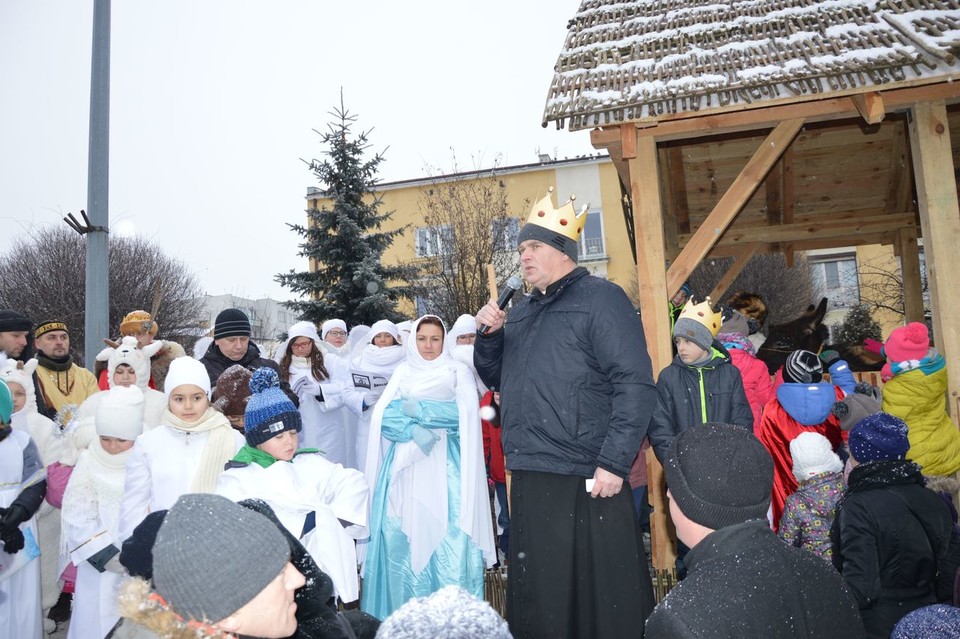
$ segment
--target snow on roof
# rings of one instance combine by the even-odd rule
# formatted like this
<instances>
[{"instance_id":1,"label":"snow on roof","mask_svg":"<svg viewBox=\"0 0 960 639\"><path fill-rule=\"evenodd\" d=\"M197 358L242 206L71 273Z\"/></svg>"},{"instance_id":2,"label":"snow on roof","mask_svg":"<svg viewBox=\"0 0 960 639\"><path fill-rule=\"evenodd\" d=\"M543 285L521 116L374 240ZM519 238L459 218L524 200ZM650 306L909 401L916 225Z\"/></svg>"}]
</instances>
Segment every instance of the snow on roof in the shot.
<instances>
[{"instance_id":1,"label":"snow on roof","mask_svg":"<svg viewBox=\"0 0 960 639\"><path fill-rule=\"evenodd\" d=\"M569 25L568 34L556 66L543 116L544 127L550 120L574 130L634 121L655 120L669 114L732 107L784 99L822 99L832 93L871 87L929 82L960 75L960 63L955 55L960 47L960 0L663 0L584 0Z\"/></svg>"}]
</instances>

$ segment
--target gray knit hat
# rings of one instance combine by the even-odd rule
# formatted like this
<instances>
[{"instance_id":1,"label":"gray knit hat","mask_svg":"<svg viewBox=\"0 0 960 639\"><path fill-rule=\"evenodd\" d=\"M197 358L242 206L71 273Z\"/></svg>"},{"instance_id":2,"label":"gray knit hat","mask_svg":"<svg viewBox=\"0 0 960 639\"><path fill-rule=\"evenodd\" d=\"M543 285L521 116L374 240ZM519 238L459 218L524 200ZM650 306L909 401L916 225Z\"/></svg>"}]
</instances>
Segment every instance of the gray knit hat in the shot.
<instances>
[{"instance_id":1,"label":"gray knit hat","mask_svg":"<svg viewBox=\"0 0 960 639\"><path fill-rule=\"evenodd\" d=\"M773 462L771 456L749 429L728 424L709 423L684 430L673 442L664 469L667 484L673 499L687 518L710 529L716 530L750 520L765 518L769 506L773 481Z\"/></svg>"},{"instance_id":2,"label":"gray knit hat","mask_svg":"<svg viewBox=\"0 0 960 639\"><path fill-rule=\"evenodd\" d=\"M507 623L488 603L475 597L459 586L446 586L429 596L411 599L391 614L380 626L376 636L377 639L417 639L426 638L461 639L512 639Z\"/></svg>"},{"instance_id":3,"label":"gray knit hat","mask_svg":"<svg viewBox=\"0 0 960 639\"><path fill-rule=\"evenodd\" d=\"M694 343L705 351L710 352L714 336L705 325L695 320L685 317L681 317L675 322L673 333L673 338L681 337Z\"/></svg>"},{"instance_id":4,"label":"gray knit hat","mask_svg":"<svg viewBox=\"0 0 960 639\"><path fill-rule=\"evenodd\" d=\"M168 512L158 533L153 552L153 578L156 589L176 613L187 619L216 623L228 617L249 602L280 574L290 557L288 541L272 522L261 514L242 507L219 495L207 494L188 494L180 497Z\"/></svg>"}]
</instances>

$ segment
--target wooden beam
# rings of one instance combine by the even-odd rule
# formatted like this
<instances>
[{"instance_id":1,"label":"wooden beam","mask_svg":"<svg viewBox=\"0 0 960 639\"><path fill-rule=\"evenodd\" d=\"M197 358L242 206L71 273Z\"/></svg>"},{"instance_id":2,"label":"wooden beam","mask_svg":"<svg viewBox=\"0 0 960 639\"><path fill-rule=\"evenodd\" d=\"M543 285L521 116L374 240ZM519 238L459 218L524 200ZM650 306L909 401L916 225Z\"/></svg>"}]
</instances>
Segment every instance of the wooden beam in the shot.
<instances>
[{"instance_id":1,"label":"wooden beam","mask_svg":"<svg viewBox=\"0 0 960 639\"><path fill-rule=\"evenodd\" d=\"M764 182L767 224L772 226L782 223L783 185L784 164L785 152L784 157L781 157L774 166L767 178Z\"/></svg>"},{"instance_id":2,"label":"wooden beam","mask_svg":"<svg viewBox=\"0 0 960 639\"><path fill-rule=\"evenodd\" d=\"M633 206L641 316L649 355L655 375L669 364L672 358L672 353L665 271L663 216L656 142L652 138L646 137L638 141L636 157L629 160L630 182ZM676 557L671 540L665 496L665 484L662 469L653 456L648 454L648 488L653 509L651 516L651 536L653 567L659 571L672 571Z\"/></svg>"},{"instance_id":3,"label":"wooden beam","mask_svg":"<svg viewBox=\"0 0 960 639\"><path fill-rule=\"evenodd\" d=\"M957 422L957 407L960 400L960 323L952 319L954 311L960 307L960 293L956 283L960 277L960 252L956 249L960 236L960 207L955 179L948 119L944 101L915 104L911 109L910 136L911 152L917 185L918 200L933 317L934 339L939 352L944 355L948 374L948 408Z\"/></svg>"},{"instance_id":4,"label":"wooden beam","mask_svg":"<svg viewBox=\"0 0 960 639\"><path fill-rule=\"evenodd\" d=\"M635 122L641 137L650 135L661 141L706 137L718 134L767 128L787 119L803 118L808 123L850 118L860 116L852 97L857 91L852 91L850 95L821 99L811 95L796 99L760 103L759 105L740 105L740 110L729 106L724 111L716 110L705 112L682 112L673 116L666 116L660 121ZM906 110L914 103L935 100L960 101L960 75L929 84L888 90L881 93L887 113ZM620 143L620 127L616 126L591 130L591 143L596 149Z\"/></svg>"},{"instance_id":5,"label":"wooden beam","mask_svg":"<svg viewBox=\"0 0 960 639\"><path fill-rule=\"evenodd\" d=\"M636 144L637 140L637 127L633 124L625 124L620 126L621 157L625 160L636 158L637 148Z\"/></svg>"},{"instance_id":6,"label":"wooden beam","mask_svg":"<svg viewBox=\"0 0 960 639\"><path fill-rule=\"evenodd\" d=\"M903 290L905 318L906 322L925 322L922 289L922 285L916 229L901 230L897 235L897 243L899 255Z\"/></svg>"},{"instance_id":7,"label":"wooden beam","mask_svg":"<svg viewBox=\"0 0 960 639\"><path fill-rule=\"evenodd\" d=\"M715 246L739 246L757 243L789 242L812 238L837 238L897 231L916 228L914 213L904 213L897 215L884 214L842 218L838 216L827 220L770 226L736 227L728 228L717 242ZM696 235L679 236L680 245L684 248L695 241Z\"/></svg>"},{"instance_id":8,"label":"wooden beam","mask_svg":"<svg viewBox=\"0 0 960 639\"><path fill-rule=\"evenodd\" d=\"M794 220L795 205L794 156L793 144L786 149L781 160L784 168L783 173L783 183L782 187L783 197L783 203L782 224L792 224ZM783 249L785 263L788 268L793 268L794 264L794 246L788 243Z\"/></svg>"},{"instance_id":9,"label":"wooden beam","mask_svg":"<svg viewBox=\"0 0 960 639\"><path fill-rule=\"evenodd\" d=\"M758 187L761 181L792 141L803 124L803 120L798 118L781 122L766 138L722 197L675 261L671 265L667 275L667 290L671 297L676 294L683 282L687 280L695 267L708 253Z\"/></svg>"},{"instance_id":10,"label":"wooden beam","mask_svg":"<svg viewBox=\"0 0 960 639\"><path fill-rule=\"evenodd\" d=\"M801 240L786 243L780 242L762 243L758 244L757 254L783 253L788 249L799 252L821 249L831 249L854 246L883 245L890 245L896 242L896 231L887 231L887 232L856 236L847 236ZM738 257L743 246L738 245L717 245L711 251L707 258Z\"/></svg>"},{"instance_id":11,"label":"wooden beam","mask_svg":"<svg viewBox=\"0 0 960 639\"><path fill-rule=\"evenodd\" d=\"M709 297L715 303L719 302L722 297L745 267L750 260L757 252L760 244L754 244L742 247L741 251L736 255L736 259L730 266L710 293Z\"/></svg>"},{"instance_id":12,"label":"wooden beam","mask_svg":"<svg viewBox=\"0 0 960 639\"><path fill-rule=\"evenodd\" d=\"M906 121L901 121L893 123L891 142L890 166L888 175L886 201L886 212L890 213L905 212L913 209L912 202L913 182L909 154L906 139Z\"/></svg>"},{"instance_id":13,"label":"wooden beam","mask_svg":"<svg viewBox=\"0 0 960 639\"><path fill-rule=\"evenodd\" d=\"M856 94L851 98L857 110L865 121L869 124L878 124L885 118L885 110L883 100L881 94L877 91L872 92Z\"/></svg>"}]
</instances>

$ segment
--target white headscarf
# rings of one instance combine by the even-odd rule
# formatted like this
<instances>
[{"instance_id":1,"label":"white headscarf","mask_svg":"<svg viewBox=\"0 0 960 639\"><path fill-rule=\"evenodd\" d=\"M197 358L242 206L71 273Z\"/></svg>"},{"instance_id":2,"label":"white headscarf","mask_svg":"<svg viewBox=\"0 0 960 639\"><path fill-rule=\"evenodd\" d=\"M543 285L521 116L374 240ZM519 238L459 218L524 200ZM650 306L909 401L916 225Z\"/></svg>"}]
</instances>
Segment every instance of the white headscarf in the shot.
<instances>
[{"instance_id":1,"label":"white headscarf","mask_svg":"<svg viewBox=\"0 0 960 639\"><path fill-rule=\"evenodd\" d=\"M312 322L306 321L301 321L292 325L288 330L288 337L278 348L275 354L275 360L279 364L286 354L290 344L294 340L299 337L308 337L314 341L315 347L320 348L321 339L317 332L316 326Z\"/></svg>"},{"instance_id":2,"label":"white headscarf","mask_svg":"<svg viewBox=\"0 0 960 639\"><path fill-rule=\"evenodd\" d=\"M464 335L475 334L477 330L476 319L473 315L463 314L458 318L449 332L444 348L454 360L461 362L470 369L474 376L478 390L481 395L489 390L479 377L473 361L474 344L457 344L457 339Z\"/></svg>"}]
</instances>

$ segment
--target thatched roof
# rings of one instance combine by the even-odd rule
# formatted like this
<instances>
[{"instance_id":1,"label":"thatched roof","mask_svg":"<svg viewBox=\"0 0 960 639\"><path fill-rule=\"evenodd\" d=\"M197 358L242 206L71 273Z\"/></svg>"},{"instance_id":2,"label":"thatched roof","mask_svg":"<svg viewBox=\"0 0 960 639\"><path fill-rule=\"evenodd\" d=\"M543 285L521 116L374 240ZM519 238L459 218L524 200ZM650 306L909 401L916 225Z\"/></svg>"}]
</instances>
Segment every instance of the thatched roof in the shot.
<instances>
[{"instance_id":1,"label":"thatched roof","mask_svg":"<svg viewBox=\"0 0 960 639\"><path fill-rule=\"evenodd\" d=\"M542 119L545 127L550 120L574 130L670 117L685 113L749 108L753 105L816 99L829 95L862 92L881 85L886 89L960 78L960 0L637 0L631 3L614 0L584 0L570 23L566 41L559 57Z\"/></svg>"}]
</instances>

